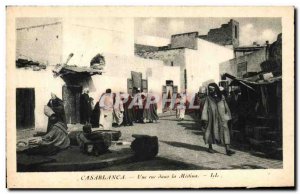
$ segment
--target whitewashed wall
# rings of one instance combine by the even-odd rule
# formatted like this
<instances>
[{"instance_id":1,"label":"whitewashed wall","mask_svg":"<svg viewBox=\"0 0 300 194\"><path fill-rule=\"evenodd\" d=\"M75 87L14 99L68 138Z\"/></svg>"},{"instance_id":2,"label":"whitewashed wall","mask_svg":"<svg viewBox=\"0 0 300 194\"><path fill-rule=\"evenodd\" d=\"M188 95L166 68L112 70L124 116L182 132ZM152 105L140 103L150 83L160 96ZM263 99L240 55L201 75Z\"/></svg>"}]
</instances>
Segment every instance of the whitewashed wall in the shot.
<instances>
[{"instance_id":1,"label":"whitewashed wall","mask_svg":"<svg viewBox=\"0 0 300 194\"><path fill-rule=\"evenodd\" d=\"M106 19L101 18L93 20L89 19L62 20L62 24L50 26L46 28L37 28L31 31L18 33L18 43L17 41L18 52L28 55L33 59L41 62L46 61L48 65L47 70L35 71L28 69L17 69L16 78L16 87L23 88L35 88L35 97L36 101L35 108L35 125L37 130L46 130L47 122L47 117L43 114L44 107L50 99L51 92L55 93L60 98L62 98L62 88L64 81L60 78L54 78L52 72L54 65L64 62L70 53L74 53L74 57L69 62L70 65L75 64L78 66L89 66L90 61L97 53L101 53L105 56L106 64L103 75L96 75L91 77L96 90L91 90L90 95L97 101L101 95L107 88L111 88L113 92L127 92L127 79L131 77L131 70L143 73L143 79L148 79L148 89L155 93L162 94L162 86L166 84L166 80L173 80L174 84L180 90L182 78L180 75L183 65L182 63L178 64L178 60L174 60L174 65L173 67L161 60L146 59L134 56L134 47L133 20L124 18ZM183 61L183 55L178 55L179 58ZM158 112L162 112L160 106ZM176 50L169 52L180 52Z\"/></svg>"},{"instance_id":2,"label":"whitewashed wall","mask_svg":"<svg viewBox=\"0 0 300 194\"><path fill-rule=\"evenodd\" d=\"M21 29L16 31L17 35L16 40L16 56L17 58L21 56L26 58L27 57L35 61L39 61L41 63L50 65L54 65L58 64L62 62L62 49L63 45L62 44L63 40L62 33L62 23L58 24L42 27L26 29ZM34 23L31 24L34 25Z\"/></svg>"},{"instance_id":3,"label":"whitewashed wall","mask_svg":"<svg viewBox=\"0 0 300 194\"><path fill-rule=\"evenodd\" d=\"M216 82L216 83L220 81L220 77L219 64L230 59L234 58L233 50L201 39L198 39L198 50L185 49L186 53L185 58L186 63L187 75L188 92L194 93L198 92L200 86L208 81L212 81Z\"/></svg>"},{"instance_id":4,"label":"whitewashed wall","mask_svg":"<svg viewBox=\"0 0 300 194\"><path fill-rule=\"evenodd\" d=\"M133 19L125 18L86 18L88 19L80 18L75 18L71 19L63 19L63 59L65 60L71 52L74 54L73 58L70 60L70 64L75 64L79 66L84 66L89 65L92 58L98 53L102 53L104 56L116 54L118 56L134 56L134 28Z\"/></svg>"},{"instance_id":5,"label":"whitewashed wall","mask_svg":"<svg viewBox=\"0 0 300 194\"><path fill-rule=\"evenodd\" d=\"M16 84L16 88L35 88L35 128L40 129L46 130L47 122L48 118L44 114L44 105L46 105L51 97L51 92L55 93L62 100L62 88L64 81L60 78L54 78L52 72L52 67L48 67L46 70L36 71L29 69L17 69L15 74Z\"/></svg>"}]
</instances>

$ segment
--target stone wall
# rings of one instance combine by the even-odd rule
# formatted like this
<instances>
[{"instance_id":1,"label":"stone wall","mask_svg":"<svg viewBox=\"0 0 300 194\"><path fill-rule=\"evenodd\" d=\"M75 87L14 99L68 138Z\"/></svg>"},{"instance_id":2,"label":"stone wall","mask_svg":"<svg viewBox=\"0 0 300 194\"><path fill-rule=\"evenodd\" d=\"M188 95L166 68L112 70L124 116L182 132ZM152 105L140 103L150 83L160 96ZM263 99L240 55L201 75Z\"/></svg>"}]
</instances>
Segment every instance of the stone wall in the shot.
<instances>
[{"instance_id":1,"label":"stone wall","mask_svg":"<svg viewBox=\"0 0 300 194\"><path fill-rule=\"evenodd\" d=\"M138 44L133 45L136 47L134 47L135 51L135 54L142 52L149 51L158 51L159 49L159 47L146 45Z\"/></svg>"},{"instance_id":2,"label":"stone wall","mask_svg":"<svg viewBox=\"0 0 300 194\"><path fill-rule=\"evenodd\" d=\"M266 48L262 48L261 50L253 52L249 54L235 58L225 62L221 63L219 67L220 69L220 74L228 73L234 76L238 77L239 72L238 72L237 68L238 64L245 63L246 61L247 67L247 72L257 72L261 71L261 67L260 64L266 60Z\"/></svg>"},{"instance_id":3,"label":"stone wall","mask_svg":"<svg viewBox=\"0 0 300 194\"><path fill-rule=\"evenodd\" d=\"M269 50L269 60L275 63L276 66L280 67L280 72L282 68L282 34L279 34L276 41L270 45Z\"/></svg>"},{"instance_id":4,"label":"stone wall","mask_svg":"<svg viewBox=\"0 0 300 194\"><path fill-rule=\"evenodd\" d=\"M181 47L197 50L198 46L197 47L198 32L189 32L191 33L187 33L172 35L171 38L171 48L183 48Z\"/></svg>"},{"instance_id":5,"label":"stone wall","mask_svg":"<svg viewBox=\"0 0 300 194\"><path fill-rule=\"evenodd\" d=\"M233 47L235 47L239 46L239 23L236 21L231 19L227 24L222 24L220 28L217 28L209 30L208 34L199 36L199 38L215 43L225 46L228 45L233 45Z\"/></svg>"}]
</instances>

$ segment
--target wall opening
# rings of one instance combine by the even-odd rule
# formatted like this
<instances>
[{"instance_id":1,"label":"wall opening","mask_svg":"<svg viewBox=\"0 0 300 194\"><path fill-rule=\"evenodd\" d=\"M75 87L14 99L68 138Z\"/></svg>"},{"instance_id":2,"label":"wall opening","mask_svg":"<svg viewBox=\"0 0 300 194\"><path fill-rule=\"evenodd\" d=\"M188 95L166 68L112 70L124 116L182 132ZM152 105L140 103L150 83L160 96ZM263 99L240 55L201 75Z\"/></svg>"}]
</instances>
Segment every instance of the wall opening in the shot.
<instances>
[{"instance_id":1,"label":"wall opening","mask_svg":"<svg viewBox=\"0 0 300 194\"><path fill-rule=\"evenodd\" d=\"M162 88L162 96L167 95L167 99L171 100L170 99L174 96L173 95L178 93L178 86L174 86L173 84L173 80L166 80L166 85L163 85ZM171 106L171 102L166 102L168 103L165 103L163 108L163 112L170 111L171 111L173 106Z\"/></svg>"},{"instance_id":2,"label":"wall opening","mask_svg":"<svg viewBox=\"0 0 300 194\"><path fill-rule=\"evenodd\" d=\"M34 128L35 126L35 114L34 116L35 108L35 89L33 88L17 88L16 91L16 126L18 130L23 129L27 129Z\"/></svg>"},{"instance_id":3,"label":"wall opening","mask_svg":"<svg viewBox=\"0 0 300 194\"><path fill-rule=\"evenodd\" d=\"M131 74L131 78L128 78L127 81L127 90L128 94L132 94L136 91L133 91L133 88L140 89L142 93L143 92L147 93L148 91L148 79L143 79L142 74L141 72L136 72L132 71ZM152 72L151 73L152 75Z\"/></svg>"},{"instance_id":4,"label":"wall opening","mask_svg":"<svg viewBox=\"0 0 300 194\"><path fill-rule=\"evenodd\" d=\"M80 123L80 99L82 91L82 86L74 85L64 85L62 88L62 95L64 103L65 112L66 116L66 122L69 124L73 124Z\"/></svg>"},{"instance_id":5,"label":"wall opening","mask_svg":"<svg viewBox=\"0 0 300 194\"><path fill-rule=\"evenodd\" d=\"M235 29L234 33L235 31L234 36L237 40L238 37L238 33L237 26L234 26L234 31Z\"/></svg>"}]
</instances>

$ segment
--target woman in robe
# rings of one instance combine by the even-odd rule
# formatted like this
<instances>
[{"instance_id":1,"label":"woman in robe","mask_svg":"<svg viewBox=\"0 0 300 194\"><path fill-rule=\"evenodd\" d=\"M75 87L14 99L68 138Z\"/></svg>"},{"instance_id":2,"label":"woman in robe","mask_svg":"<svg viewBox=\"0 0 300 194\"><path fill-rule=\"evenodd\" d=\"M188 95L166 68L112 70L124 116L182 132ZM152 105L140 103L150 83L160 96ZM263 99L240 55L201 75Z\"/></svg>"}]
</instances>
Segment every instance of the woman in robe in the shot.
<instances>
[{"instance_id":1,"label":"woman in robe","mask_svg":"<svg viewBox=\"0 0 300 194\"><path fill-rule=\"evenodd\" d=\"M154 97L151 93L151 91L148 95L146 102L145 106L144 111L143 116L149 123L153 123L154 120L156 123L159 118L157 114L157 103L155 101L155 95ZM153 102L155 103L151 103L147 102L148 101L152 100L150 101Z\"/></svg>"},{"instance_id":2,"label":"woman in robe","mask_svg":"<svg viewBox=\"0 0 300 194\"><path fill-rule=\"evenodd\" d=\"M202 127L204 132L204 139L205 143L209 145L208 153L214 153L212 145L218 143L218 144L222 143L225 147L226 154L230 156L235 153L235 152L230 149L230 133L228 125L228 122L231 118L231 113L224 96L222 94L217 84L213 83L208 85L208 91L209 93L205 100L205 101L201 118L203 125Z\"/></svg>"},{"instance_id":3,"label":"woman in robe","mask_svg":"<svg viewBox=\"0 0 300 194\"><path fill-rule=\"evenodd\" d=\"M131 95L127 94L123 94L121 98L121 99L124 103L123 102L124 110L124 115L123 122L123 126L133 126L133 122L135 121L134 111L133 106L130 106L133 98Z\"/></svg>"},{"instance_id":4,"label":"woman in robe","mask_svg":"<svg viewBox=\"0 0 300 194\"><path fill-rule=\"evenodd\" d=\"M63 101L57 97L54 93L51 93L51 98L47 104L47 106L51 108L54 112L57 117L57 119L66 125L67 125ZM50 127L53 123L52 124L49 118L48 120L47 133L50 129Z\"/></svg>"},{"instance_id":5,"label":"woman in robe","mask_svg":"<svg viewBox=\"0 0 300 194\"><path fill-rule=\"evenodd\" d=\"M66 149L70 144L70 140L68 136L67 127L64 123L60 121L58 116L54 114L49 117L50 123L52 123L50 126L50 130L43 136L35 137L30 139L28 143L29 143L29 148L23 151L26 153L30 155L53 155L64 149Z\"/></svg>"},{"instance_id":6,"label":"woman in robe","mask_svg":"<svg viewBox=\"0 0 300 194\"><path fill-rule=\"evenodd\" d=\"M124 112L123 101L121 99L120 94L118 94L114 93L113 96L113 104L114 102L113 111L113 123L117 125L118 126L120 126L121 125L123 121L123 116L124 118L123 113Z\"/></svg>"}]
</instances>

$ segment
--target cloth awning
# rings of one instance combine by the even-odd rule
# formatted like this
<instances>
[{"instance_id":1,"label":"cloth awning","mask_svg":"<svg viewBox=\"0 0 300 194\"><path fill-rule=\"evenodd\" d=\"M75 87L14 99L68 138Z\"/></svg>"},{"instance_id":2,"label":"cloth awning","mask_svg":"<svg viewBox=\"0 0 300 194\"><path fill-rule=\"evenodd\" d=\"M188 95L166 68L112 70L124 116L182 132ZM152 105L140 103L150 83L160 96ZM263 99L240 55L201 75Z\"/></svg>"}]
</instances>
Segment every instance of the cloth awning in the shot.
<instances>
[{"instance_id":1,"label":"cloth awning","mask_svg":"<svg viewBox=\"0 0 300 194\"><path fill-rule=\"evenodd\" d=\"M244 79L236 78L236 79L232 81L230 85L235 85L240 82L243 82L248 85L262 85L271 84L282 80L282 76L277 76L279 77L274 77L266 80L250 81L246 79Z\"/></svg>"}]
</instances>

